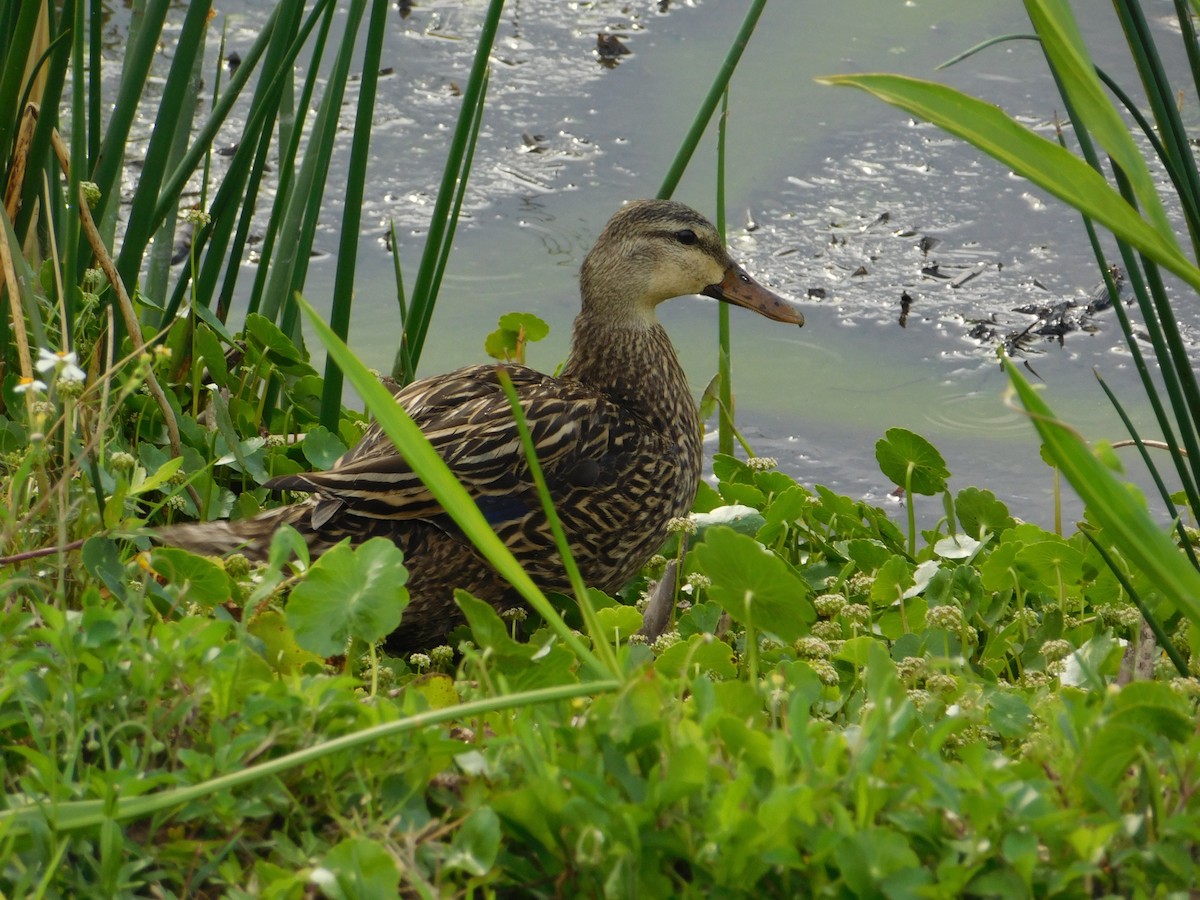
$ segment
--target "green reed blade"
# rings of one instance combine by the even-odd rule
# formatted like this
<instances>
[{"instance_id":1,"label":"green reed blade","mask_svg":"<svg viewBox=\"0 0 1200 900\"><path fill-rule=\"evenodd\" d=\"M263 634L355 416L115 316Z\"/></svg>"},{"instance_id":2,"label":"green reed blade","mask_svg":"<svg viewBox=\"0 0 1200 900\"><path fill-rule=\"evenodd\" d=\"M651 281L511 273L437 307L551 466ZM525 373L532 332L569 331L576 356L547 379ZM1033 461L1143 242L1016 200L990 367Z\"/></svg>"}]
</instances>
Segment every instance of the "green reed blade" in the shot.
<instances>
[{"instance_id":1,"label":"green reed blade","mask_svg":"<svg viewBox=\"0 0 1200 900\"><path fill-rule=\"evenodd\" d=\"M1143 462L1150 474L1165 508L1170 516L1180 540L1180 544L1194 566L1200 567L1177 508L1147 448L1135 426L1117 397L1102 377L1098 369L1093 369L1094 375L1130 435Z\"/></svg>"},{"instance_id":2,"label":"green reed blade","mask_svg":"<svg viewBox=\"0 0 1200 900\"><path fill-rule=\"evenodd\" d=\"M1200 205L1200 179L1188 134L1180 115L1174 90L1168 78L1147 21L1139 3L1128 0L1114 0L1114 6L1124 30L1127 44L1136 65L1160 135L1167 154L1167 164L1184 188L1180 193L1191 202L1184 205L1194 210ZM1189 228L1196 235L1197 223L1190 221Z\"/></svg>"},{"instance_id":3,"label":"green reed blade","mask_svg":"<svg viewBox=\"0 0 1200 900\"><path fill-rule=\"evenodd\" d=\"M428 293L421 298L422 302L417 314L418 321L430 321L453 246L453 240L466 191L486 102L487 90L490 79L490 70L485 70L475 114L473 118L462 164L462 172L457 184L449 220L446 229L441 251L438 256L435 270ZM411 348L405 346L409 366L413 375L420 358L413 355Z\"/></svg>"},{"instance_id":4,"label":"green reed blade","mask_svg":"<svg viewBox=\"0 0 1200 900\"><path fill-rule=\"evenodd\" d=\"M620 668L609 639L605 634L570 548L570 543L563 528L537 457L536 450L519 398L507 371L501 365L498 369L500 383L509 401L528 466L555 542L561 560L566 571L593 647L604 666L613 674L620 673Z\"/></svg>"},{"instance_id":5,"label":"green reed blade","mask_svg":"<svg viewBox=\"0 0 1200 900\"><path fill-rule=\"evenodd\" d=\"M453 236L449 230L456 185L465 179L464 160L475 120L480 114L481 95L487 72L487 67L505 0L490 0L477 44L474 57L431 218L425 245L410 299L413 323L408 332L410 356L413 361L419 361L436 300L435 283L438 277L438 261ZM393 366L393 378L402 374L402 363L398 351Z\"/></svg>"},{"instance_id":6,"label":"green reed blade","mask_svg":"<svg viewBox=\"0 0 1200 900\"><path fill-rule=\"evenodd\" d=\"M1003 359L1003 364L1011 384L1028 412L1051 457L1086 504L1090 516L1107 534L1124 556L1147 576L1171 603L1192 622L1200 625L1200 574L1151 518L1145 508L1094 454L1077 433L1056 418L1049 407L1009 360Z\"/></svg>"},{"instance_id":7,"label":"green reed blade","mask_svg":"<svg viewBox=\"0 0 1200 900\"><path fill-rule=\"evenodd\" d=\"M1176 428L1159 396L1159 389L1141 351L1140 338L1135 334L1120 298L1090 217L1084 213L1083 221L1097 264L1113 302L1113 307L1145 392L1168 447L1178 476L1190 502L1200 502L1194 470L1196 463L1184 459L1175 436ZM1156 303L1151 296L1151 288L1142 274L1143 259L1138 258L1129 244L1117 237L1117 246L1129 283L1140 309L1157 358L1164 361L1168 353L1156 315ZM1075 133L1083 156L1093 170L1100 172L1101 168L1096 149L1086 128L1077 126ZM1189 429L1185 418L1181 420L1174 399L1178 394L1173 379L1168 379L1168 394L1172 404L1172 413L1186 438ZM1074 112L1071 98L1066 91L1060 91L1067 114L1073 121ZM1147 460L1155 479L1159 478L1154 462ZM1129 200L1132 194L1126 189L1123 195ZM1061 76L1052 69L1057 84ZM1059 143L1065 144L1060 132Z\"/></svg>"},{"instance_id":8,"label":"green reed blade","mask_svg":"<svg viewBox=\"0 0 1200 900\"><path fill-rule=\"evenodd\" d=\"M106 242L111 242L111 229L108 224L113 222L119 199L119 181L125 160L125 150L152 64L157 54L157 48L171 0L147 0L136 33L131 35L131 43L125 55L117 94L111 106L111 113L90 180L96 183L101 193L100 200L92 210L93 215L106 238Z\"/></svg>"},{"instance_id":9,"label":"green reed blade","mask_svg":"<svg viewBox=\"0 0 1200 900\"><path fill-rule=\"evenodd\" d=\"M300 5L282 4L272 15L273 26L264 35L269 38L265 49L248 55L239 68L238 72L260 56L262 73L250 101L250 109L236 149L209 208L211 224L193 234L194 253L204 258L193 296L197 305L211 307L214 293L218 295L215 312L220 321L225 322L241 270L263 174L274 151L272 125L278 118L284 83L292 77L292 61L318 20L311 16L302 26ZM169 321L180 307L189 285L191 273L184 269L160 322ZM218 110L228 98L228 92L213 106ZM162 194L168 197L173 182L170 178ZM236 233L230 244L233 218L237 218ZM259 269L265 276L268 253L264 252L264 263ZM189 167L185 160L176 171ZM220 118L222 114L215 111L211 118ZM272 226L266 232L273 241Z\"/></svg>"},{"instance_id":10,"label":"green reed blade","mask_svg":"<svg viewBox=\"0 0 1200 900\"><path fill-rule=\"evenodd\" d=\"M1165 288L1158 270L1151 260L1142 259L1142 270L1145 275L1148 297L1139 296L1139 305L1142 309L1144 326L1154 348L1159 369L1182 440L1189 453L1189 462L1196 485L1200 485L1200 437L1197 433L1197 426L1200 422L1200 391ZM1124 173L1118 169L1113 172L1123 193L1128 195L1130 190L1124 179ZM1132 259L1126 259L1127 266L1132 265Z\"/></svg>"},{"instance_id":11,"label":"green reed blade","mask_svg":"<svg viewBox=\"0 0 1200 900\"><path fill-rule=\"evenodd\" d=\"M280 122L280 135L286 149L282 153L276 199L272 209L271 219L261 245L262 257L255 283L255 301L261 284L263 292L258 312L275 322L281 320L283 310L290 305L290 295L298 286L297 271L308 266L306 256L310 248L303 248L303 223L310 207L306 191L318 175L316 170L318 151L315 146L308 150L298 169L296 165L306 115L317 83L317 67L314 63L308 71L299 96L294 103L283 103ZM314 61L323 58L333 18L332 6L321 20L312 52ZM313 141L321 142L318 135L327 129L331 111L323 99L317 115L324 117L325 127L313 126ZM280 233L287 236L278 255L273 252Z\"/></svg>"},{"instance_id":12,"label":"green reed blade","mask_svg":"<svg viewBox=\"0 0 1200 900\"><path fill-rule=\"evenodd\" d=\"M195 109L197 63L202 61L208 26L208 4L193 3L188 5L172 61L163 90L146 154L131 204L121 248L116 260L118 272L126 286L136 282L147 246L158 225L152 218L162 180L167 172L171 156L179 154L180 135L185 146L190 135ZM177 206L178 200L176 196L172 209Z\"/></svg>"},{"instance_id":13,"label":"green reed blade","mask_svg":"<svg viewBox=\"0 0 1200 900\"><path fill-rule=\"evenodd\" d=\"M366 172L369 163L370 139L388 7L388 0L373 0L363 56L362 73L345 186L342 223L329 323L332 330L342 342L347 339L354 291L354 279L358 249ZM327 358L319 415L320 423L336 435L341 404L343 375L332 358Z\"/></svg>"},{"instance_id":14,"label":"green reed blade","mask_svg":"<svg viewBox=\"0 0 1200 900\"><path fill-rule=\"evenodd\" d=\"M132 270L127 279L135 277L148 250L149 257L140 289L143 294L159 305L166 296L175 247L180 201L177 197L168 215L153 233L153 240L148 249L144 243L131 265ZM165 163L168 168L176 166L186 151L199 99L198 92L202 79L204 56L202 50L194 56L192 71L184 81L185 87L177 108L186 111L179 115L171 136ZM195 41L203 47L207 39L207 28L201 28ZM121 254L122 258L131 247L127 232L122 244ZM204 200L203 191L198 205L203 210ZM157 138L160 132L156 129L153 137ZM216 66L219 73L220 62ZM131 213L131 223L135 216Z\"/></svg>"},{"instance_id":15,"label":"green reed blade","mask_svg":"<svg viewBox=\"0 0 1200 900\"><path fill-rule=\"evenodd\" d=\"M673 194L695 151L698 146L739 62L766 5L766 0L753 0L729 50L680 147L656 196L661 199L669 199Z\"/></svg>"},{"instance_id":16,"label":"green reed blade","mask_svg":"<svg viewBox=\"0 0 1200 900\"><path fill-rule=\"evenodd\" d=\"M281 318L281 329L290 336L299 336L298 312L288 299L303 287L323 206L326 181L337 138L338 125L355 46L366 7L366 0L353 0L345 12L345 29L333 63L305 150L304 157L291 198L300 208L299 231L288 230L289 237L298 234L295 251L287 254L291 276L290 285L282 297L285 301ZM357 247L357 226L351 237ZM343 226L343 234L350 230Z\"/></svg>"},{"instance_id":17,"label":"green reed blade","mask_svg":"<svg viewBox=\"0 0 1200 900\"><path fill-rule=\"evenodd\" d=\"M0 70L0 161L7 161L11 154L21 113L20 99L24 91L24 73L27 60L28 49L35 46L34 35L37 27L41 4L37 2L20 3L12 33L3 42L3 66Z\"/></svg>"},{"instance_id":18,"label":"green reed blade","mask_svg":"<svg viewBox=\"0 0 1200 900\"><path fill-rule=\"evenodd\" d=\"M1128 177L1139 206L1150 225L1166 240L1174 242L1173 230L1157 190L1156 180L1131 137L1127 126L1106 96L1067 0L1025 0L1026 11L1042 40L1042 47L1053 68L1060 75L1060 88L1065 89L1075 111L1074 124L1086 127Z\"/></svg>"},{"instance_id":19,"label":"green reed blade","mask_svg":"<svg viewBox=\"0 0 1200 900\"><path fill-rule=\"evenodd\" d=\"M408 331L410 319L401 269L399 245L393 220L389 225L389 234L396 296L401 327L401 334L397 353L401 377L395 378L400 384L409 384L415 378L415 364L412 359L408 343Z\"/></svg>"},{"instance_id":20,"label":"green reed blade","mask_svg":"<svg viewBox=\"0 0 1200 900\"><path fill-rule=\"evenodd\" d=\"M299 34L295 36L289 51L281 53L280 35L289 36L303 8L298 4L279 4L272 10L254 42L244 55L241 63L208 117L193 137L191 147L163 183L158 201L151 216L151 225L155 226L167 216L170 208L203 158L210 150L215 137L257 66L259 59L263 59L262 73L247 118L244 132L256 133L264 118L274 118L270 105L263 107L261 98L269 95L291 77L291 66L315 25L331 0L320 0L314 7ZM268 48L274 50L277 55L267 52Z\"/></svg>"},{"instance_id":21,"label":"green reed blade","mask_svg":"<svg viewBox=\"0 0 1200 900\"><path fill-rule=\"evenodd\" d=\"M718 387L720 403L718 410L718 451L732 457L734 441L733 402L730 346L731 342L730 309L728 303L718 303L718 368L719 382ZM729 90L728 85L722 95L722 111L718 121L716 209L717 227L723 243L726 242L725 178L726 140Z\"/></svg>"},{"instance_id":22,"label":"green reed blade","mask_svg":"<svg viewBox=\"0 0 1200 900\"><path fill-rule=\"evenodd\" d=\"M61 204L45 197L45 180L49 179L52 191L59 191L61 183L61 170L50 148L50 134L55 126L73 50L74 29L64 25L73 21L77 7L74 0L68 0L62 7L56 20L53 4L48 5L50 39L43 92L38 99L41 109L33 136L19 211L13 225L17 234L25 241L32 223L39 220L57 223L64 221L65 211ZM62 235L64 230L59 227L58 234Z\"/></svg>"},{"instance_id":23,"label":"green reed blade","mask_svg":"<svg viewBox=\"0 0 1200 900\"><path fill-rule=\"evenodd\" d=\"M1171 181L1177 197L1181 203L1192 244L1193 255L1200 256L1200 200L1189 189L1180 166L1174 164L1158 135L1157 129L1149 122L1123 88L1102 70L1097 69L1097 75L1105 85L1117 98L1127 113L1134 119L1143 135L1149 143Z\"/></svg>"},{"instance_id":24,"label":"green reed blade","mask_svg":"<svg viewBox=\"0 0 1200 900\"><path fill-rule=\"evenodd\" d=\"M1084 528L1079 530L1096 550L1140 612L1143 619L1151 629L1159 646L1163 649L1181 677L1185 678L1189 677L1188 664L1176 647L1171 637L1162 626L1157 617L1141 597L1120 567L1103 546L1090 529Z\"/></svg>"}]
</instances>

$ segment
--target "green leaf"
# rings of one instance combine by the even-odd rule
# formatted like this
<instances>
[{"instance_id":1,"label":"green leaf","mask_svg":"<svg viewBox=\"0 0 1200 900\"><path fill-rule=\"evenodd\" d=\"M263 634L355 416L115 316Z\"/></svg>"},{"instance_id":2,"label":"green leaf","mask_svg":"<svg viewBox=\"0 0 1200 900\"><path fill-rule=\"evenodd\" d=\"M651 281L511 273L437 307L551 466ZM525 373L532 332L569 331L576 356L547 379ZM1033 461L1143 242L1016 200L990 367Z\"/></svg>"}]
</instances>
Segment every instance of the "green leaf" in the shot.
<instances>
[{"instance_id":1,"label":"green leaf","mask_svg":"<svg viewBox=\"0 0 1200 900\"><path fill-rule=\"evenodd\" d=\"M302 354L287 336L269 319L256 313L249 313L246 318L244 325L246 337L251 338L272 357L278 362L298 362L303 360Z\"/></svg>"},{"instance_id":2,"label":"green leaf","mask_svg":"<svg viewBox=\"0 0 1200 900\"><path fill-rule=\"evenodd\" d=\"M323 662L323 657L302 648L298 645L294 632L287 625L284 615L276 610L268 610L253 618L247 626L247 631L263 642L264 659L276 672L289 673L300 671L308 664L320 666Z\"/></svg>"},{"instance_id":3,"label":"green leaf","mask_svg":"<svg viewBox=\"0 0 1200 900\"><path fill-rule=\"evenodd\" d=\"M901 602L905 594L914 583L912 564L900 556L891 556L876 572L870 593L872 600L879 604L892 604Z\"/></svg>"},{"instance_id":4,"label":"green leaf","mask_svg":"<svg viewBox=\"0 0 1200 900\"><path fill-rule=\"evenodd\" d=\"M170 547L158 547L151 552L151 566L166 582L179 588L179 600L186 602L193 602L210 608L229 599L234 593L233 583L222 565L208 558L199 556L182 549Z\"/></svg>"},{"instance_id":5,"label":"green leaf","mask_svg":"<svg viewBox=\"0 0 1200 900\"><path fill-rule=\"evenodd\" d=\"M476 644L487 653L493 669L507 678L509 688L515 690L575 682L574 670L577 660L570 651L554 643L554 637L539 646L537 642L521 643L510 637L509 629L492 606L462 590L455 590L455 600L466 618Z\"/></svg>"},{"instance_id":6,"label":"green leaf","mask_svg":"<svg viewBox=\"0 0 1200 900\"><path fill-rule=\"evenodd\" d=\"M807 633L808 627L817 617L810 600L811 588L793 573L783 561L749 537L740 534L727 527L720 526L709 529L704 542L694 548L700 567L713 583L708 589L709 596L723 607L735 621L774 633L788 643Z\"/></svg>"},{"instance_id":7,"label":"green leaf","mask_svg":"<svg viewBox=\"0 0 1200 900\"><path fill-rule=\"evenodd\" d=\"M229 375L224 350L212 329L201 322L195 329L195 337L198 354L209 375L209 380L215 383L220 387L228 387Z\"/></svg>"},{"instance_id":8,"label":"green leaf","mask_svg":"<svg viewBox=\"0 0 1200 900\"><path fill-rule=\"evenodd\" d=\"M868 575L875 573L886 562L895 557L893 551L877 540L867 539L853 539L846 542L844 552L854 563L857 571Z\"/></svg>"},{"instance_id":9,"label":"green leaf","mask_svg":"<svg viewBox=\"0 0 1200 900\"><path fill-rule=\"evenodd\" d=\"M129 491L131 495L136 496L152 491L161 489L162 485L169 481L181 467L184 459L180 456L166 459L154 472L140 481L135 477Z\"/></svg>"},{"instance_id":10,"label":"green leaf","mask_svg":"<svg viewBox=\"0 0 1200 900\"><path fill-rule=\"evenodd\" d=\"M707 512L693 514L692 519L696 526L698 539L702 539L709 529L715 527L727 527L744 535L753 536L763 527L765 520L763 516L756 508L740 504L719 506ZM736 485L732 487L749 487Z\"/></svg>"},{"instance_id":11,"label":"green leaf","mask_svg":"<svg viewBox=\"0 0 1200 900\"><path fill-rule=\"evenodd\" d=\"M454 836L445 864L447 870L461 870L478 877L486 876L494 865L499 852L501 836L499 818L491 808L486 806L475 810L466 818Z\"/></svg>"},{"instance_id":12,"label":"green leaf","mask_svg":"<svg viewBox=\"0 0 1200 900\"><path fill-rule=\"evenodd\" d=\"M498 324L501 328L515 333L524 332L524 339L529 342L536 342L542 340L549 334L550 328L547 322L532 313L512 312L500 316Z\"/></svg>"},{"instance_id":13,"label":"green leaf","mask_svg":"<svg viewBox=\"0 0 1200 900\"><path fill-rule=\"evenodd\" d=\"M351 637L371 644L380 641L400 625L402 613L410 598L404 585L408 576L400 549L387 538L373 538L355 548L343 543L324 553L310 568L305 579L292 590L287 605L287 623L295 632L297 644L324 657L342 653Z\"/></svg>"},{"instance_id":14,"label":"green leaf","mask_svg":"<svg viewBox=\"0 0 1200 900\"><path fill-rule=\"evenodd\" d=\"M97 535L86 540L81 550L81 557L87 571L102 582L114 596L123 601L126 595L126 567L121 561L119 551L114 541L108 538Z\"/></svg>"},{"instance_id":15,"label":"green leaf","mask_svg":"<svg viewBox=\"0 0 1200 900\"><path fill-rule=\"evenodd\" d=\"M876 458L882 472L895 484L919 494L931 495L944 491L950 474L941 455L927 440L912 432L902 428L891 428L876 445Z\"/></svg>"},{"instance_id":16,"label":"green leaf","mask_svg":"<svg viewBox=\"0 0 1200 900\"><path fill-rule=\"evenodd\" d=\"M1035 721L1031 708L1022 697L1010 692L994 691L988 697L988 706L990 710L989 724L1001 737L1011 740L1019 740L1026 737Z\"/></svg>"},{"instance_id":17,"label":"green leaf","mask_svg":"<svg viewBox=\"0 0 1200 900\"><path fill-rule=\"evenodd\" d=\"M1082 578L1084 555L1063 540L1046 540L1024 546L1016 553L1015 563L1030 575L1049 587L1057 589L1062 585L1077 585Z\"/></svg>"},{"instance_id":18,"label":"green leaf","mask_svg":"<svg viewBox=\"0 0 1200 900\"><path fill-rule=\"evenodd\" d=\"M301 444L303 453L306 459L318 470L328 470L337 459L347 452L347 447L340 439L323 426L317 426L306 433Z\"/></svg>"},{"instance_id":19,"label":"green leaf","mask_svg":"<svg viewBox=\"0 0 1200 900\"><path fill-rule=\"evenodd\" d=\"M963 530L978 540L983 533L999 534L1015 525L1015 521L1010 514L1005 504L996 498L994 493L974 487L967 487L957 493L956 500L956 509L958 518Z\"/></svg>"},{"instance_id":20,"label":"green leaf","mask_svg":"<svg viewBox=\"0 0 1200 900\"><path fill-rule=\"evenodd\" d=\"M321 866L311 879L330 900L392 900L399 897L400 873L394 860L384 847L375 841L362 838L350 838L342 841L326 854Z\"/></svg>"},{"instance_id":21,"label":"green leaf","mask_svg":"<svg viewBox=\"0 0 1200 900\"><path fill-rule=\"evenodd\" d=\"M622 643L626 641L642 627L643 621L642 615L635 607L623 605L615 605L599 609L596 615L606 638L616 643Z\"/></svg>"},{"instance_id":22,"label":"green leaf","mask_svg":"<svg viewBox=\"0 0 1200 900\"><path fill-rule=\"evenodd\" d=\"M728 643L715 639L711 634L695 633L688 640L677 642L662 652L655 661L656 672L671 678L691 678L699 671L713 674L721 678L732 678L738 673L733 658L733 650Z\"/></svg>"},{"instance_id":23,"label":"green leaf","mask_svg":"<svg viewBox=\"0 0 1200 900\"><path fill-rule=\"evenodd\" d=\"M494 359L505 361L513 360L517 357L518 349L517 335L513 332L503 329L498 329L485 336L484 346L485 352Z\"/></svg>"},{"instance_id":24,"label":"green leaf","mask_svg":"<svg viewBox=\"0 0 1200 900\"><path fill-rule=\"evenodd\" d=\"M485 340L485 351L494 358L501 360L523 361L525 344L545 338L549 332L549 326L545 321L530 313L508 313L499 318L499 328L488 335Z\"/></svg>"}]
</instances>

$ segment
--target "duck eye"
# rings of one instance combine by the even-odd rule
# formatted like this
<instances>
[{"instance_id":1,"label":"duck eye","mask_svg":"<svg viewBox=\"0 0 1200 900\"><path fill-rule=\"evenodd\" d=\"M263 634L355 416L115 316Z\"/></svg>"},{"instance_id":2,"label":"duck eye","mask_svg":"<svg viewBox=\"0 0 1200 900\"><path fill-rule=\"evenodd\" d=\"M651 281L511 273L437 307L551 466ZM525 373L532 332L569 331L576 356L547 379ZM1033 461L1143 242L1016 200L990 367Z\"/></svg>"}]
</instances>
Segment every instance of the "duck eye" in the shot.
<instances>
[{"instance_id":1,"label":"duck eye","mask_svg":"<svg viewBox=\"0 0 1200 900\"><path fill-rule=\"evenodd\" d=\"M675 237L681 244L688 245L696 245L698 242L698 238L695 232L690 229L683 229L675 233Z\"/></svg>"}]
</instances>

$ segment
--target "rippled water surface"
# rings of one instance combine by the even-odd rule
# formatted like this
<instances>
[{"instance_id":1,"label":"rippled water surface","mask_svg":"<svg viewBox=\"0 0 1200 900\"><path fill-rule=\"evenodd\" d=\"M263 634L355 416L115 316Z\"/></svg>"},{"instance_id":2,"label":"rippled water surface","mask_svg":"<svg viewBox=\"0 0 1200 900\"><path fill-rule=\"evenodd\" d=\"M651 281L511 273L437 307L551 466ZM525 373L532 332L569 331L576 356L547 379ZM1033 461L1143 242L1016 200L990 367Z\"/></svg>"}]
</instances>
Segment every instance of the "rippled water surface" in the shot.
<instances>
[{"instance_id":1,"label":"rippled water surface","mask_svg":"<svg viewBox=\"0 0 1200 900\"><path fill-rule=\"evenodd\" d=\"M768 8L738 70L731 93L727 195L732 250L763 281L802 304L808 323L799 331L735 311L733 361L739 420L755 449L800 479L884 502L891 489L874 462L874 443L889 426L906 426L930 438L945 454L958 488L972 483L993 489L1018 515L1049 523L1052 478L1021 415L1006 405L994 348L1017 334L1029 373L1047 384L1049 400L1090 438L1122 436L1091 374L1094 367L1139 410L1136 382L1112 311L1084 314L1099 279L1077 216L975 151L857 92L817 86L814 75L851 71L893 71L940 80L997 103L1029 125L1052 137L1060 104L1035 43L1002 44L941 73L935 65L988 37L1029 30L1020 2L851 0L835 5L776 0ZM533 311L551 323L551 337L531 350L530 363L551 370L564 356L577 301L576 273L586 249L607 218L623 201L655 192L749 5L729 0L509 1L494 53L490 94L464 216L421 368L424 375L483 359L482 341L504 311ZM407 18L391 15L377 112L351 343L370 365L389 369L398 330L385 232L394 221L410 281L415 270L484 3L417 0ZM661 308L697 394L715 372L715 308L698 297ZM1118 52L1121 36L1108 8L1077 5L1099 63L1132 89L1136 82ZM714 211L715 126L675 196L710 214ZM322 251L311 270L308 293L317 303L332 282L339 209L330 205ZM248 46L269 5L245 2L224 7L231 49ZM595 54L598 33L616 34L632 52L609 69ZM1147 3L1176 72L1170 3ZM1055 332L1064 321L1073 328L1060 343Z\"/></svg>"}]
</instances>

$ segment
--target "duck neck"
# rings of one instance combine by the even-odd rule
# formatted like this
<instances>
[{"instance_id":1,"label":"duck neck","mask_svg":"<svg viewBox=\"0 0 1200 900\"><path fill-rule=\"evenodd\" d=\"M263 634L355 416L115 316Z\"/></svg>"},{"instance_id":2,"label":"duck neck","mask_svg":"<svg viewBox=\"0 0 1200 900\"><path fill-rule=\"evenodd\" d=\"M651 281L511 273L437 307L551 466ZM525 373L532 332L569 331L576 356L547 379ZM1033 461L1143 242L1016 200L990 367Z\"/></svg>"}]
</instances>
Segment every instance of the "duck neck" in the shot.
<instances>
[{"instance_id":1,"label":"duck neck","mask_svg":"<svg viewBox=\"0 0 1200 900\"><path fill-rule=\"evenodd\" d=\"M607 395L618 405L634 414L661 433L675 435L682 441L699 441L699 425L697 413L685 375L667 333L658 322L612 323L581 313L575 320L571 351L560 377L573 379Z\"/></svg>"}]
</instances>

